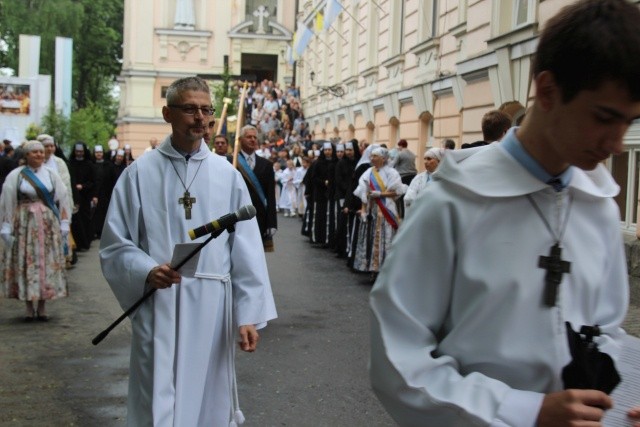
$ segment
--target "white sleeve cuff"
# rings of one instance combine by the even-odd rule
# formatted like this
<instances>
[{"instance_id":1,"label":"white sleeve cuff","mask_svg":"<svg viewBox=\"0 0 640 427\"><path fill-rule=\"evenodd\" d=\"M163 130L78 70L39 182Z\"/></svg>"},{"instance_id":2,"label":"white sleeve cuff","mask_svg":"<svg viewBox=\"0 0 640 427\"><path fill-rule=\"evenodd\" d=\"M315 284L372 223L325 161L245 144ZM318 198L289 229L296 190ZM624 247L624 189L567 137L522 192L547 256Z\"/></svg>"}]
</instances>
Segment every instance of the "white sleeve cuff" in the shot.
<instances>
[{"instance_id":1,"label":"white sleeve cuff","mask_svg":"<svg viewBox=\"0 0 640 427\"><path fill-rule=\"evenodd\" d=\"M493 427L501 427L505 426L518 427L534 427L544 398L544 394L535 392L511 389L506 395L499 407L496 418L491 425Z\"/></svg>"}]
</instances>

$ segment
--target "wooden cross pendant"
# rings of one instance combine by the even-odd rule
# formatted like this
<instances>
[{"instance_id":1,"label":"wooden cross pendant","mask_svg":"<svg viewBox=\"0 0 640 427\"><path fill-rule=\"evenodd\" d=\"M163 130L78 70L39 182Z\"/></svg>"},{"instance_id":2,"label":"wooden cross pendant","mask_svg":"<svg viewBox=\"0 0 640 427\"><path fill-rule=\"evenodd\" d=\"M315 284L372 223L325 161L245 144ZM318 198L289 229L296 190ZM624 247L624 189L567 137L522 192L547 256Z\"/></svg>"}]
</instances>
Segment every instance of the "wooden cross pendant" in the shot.
<instances>
[{"instance_id":1,"label":"wooden cross pendant","mask_svg":"<svg viewBox=\"0 0 640 427\"><path fill-rule=\"evenodd\" d=\"M193 203L196 203L196 198L190 197L190 195L189 191L185 190L183 197L179 198L179 204L183 204L183 205L185 212L185 219L189 220L190 218L191 220L191 211Z\"/></svg>"},{"instance_id":2,"label":"wooden cross pendant","mask_svg":"<svg viewBox=\"0 0 640 427\"><path fill-rule=\"evenodd\" d=\"M550 307L556 306L558 288L562 280L562 274L570 272L570 262L562 260L561 255L562 249L560 248L558 242L550 248L549 256L540 256L539 258L538 267L546 270L545 281L544 304Z\"/></svg>"}]
</instances>

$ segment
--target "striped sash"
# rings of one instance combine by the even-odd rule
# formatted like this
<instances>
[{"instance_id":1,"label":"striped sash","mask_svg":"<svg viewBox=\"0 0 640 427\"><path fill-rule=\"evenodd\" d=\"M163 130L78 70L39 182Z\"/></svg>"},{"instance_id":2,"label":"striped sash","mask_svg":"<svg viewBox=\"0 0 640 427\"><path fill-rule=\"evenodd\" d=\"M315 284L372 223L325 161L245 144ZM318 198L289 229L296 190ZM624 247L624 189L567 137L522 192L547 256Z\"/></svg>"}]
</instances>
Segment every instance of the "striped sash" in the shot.
<instances>
[{"instance_id":1,"label":"striped sash","mask_svg":"<svg viewBox=\"0 0 640 427\"><path fill-rule=\"evenodd\" d=\"M394 213L388 209L381 197L374 199L381 211L383 215L386 220L394 229L398 229L399 223L397 218ZM369 185L372 191L386 192L386 187L384 182L375 168L373 168L370 176Z\"/></svg>"},{"instance_id":2,"label":"striped sash","mask_svg":"<svg viewBox=\"0 0 640 427\"><path fill-rule=\"evenodd\" d=\"M238 155L238 160L242 167L239 170L243 176L244 176L254 189L258 195L260 200L265 208L267 207L267 199L265 195L264 191L257 177L253 171L248 164L244 157L242 154Z\"/></svg>"},{"instance_id":3,"label":"striped sash","mask_svg":"<svg viewBox=\"0 0 640 427\"><path fill-rule=\"evenodd\" d=\"M38 196L44 204L52 210L58 220L60 219L60 213L57 206L55 204L53 196L44 185L38 178L28 167L24 167L20 172L23 177L30 183L35 190Z\"/></svg>"}]
</instances>

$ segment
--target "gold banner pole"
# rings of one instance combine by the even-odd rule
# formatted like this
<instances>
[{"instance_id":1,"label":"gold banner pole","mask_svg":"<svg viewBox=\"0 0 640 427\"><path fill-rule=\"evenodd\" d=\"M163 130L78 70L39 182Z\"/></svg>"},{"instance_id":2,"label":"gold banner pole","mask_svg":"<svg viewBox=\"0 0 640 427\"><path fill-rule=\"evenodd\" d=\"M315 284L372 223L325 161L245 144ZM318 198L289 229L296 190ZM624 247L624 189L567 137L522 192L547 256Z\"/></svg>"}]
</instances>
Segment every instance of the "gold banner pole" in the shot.
<instances>
[{"instance_id":1,"label":"gold banner pole","mask_svg":"<svg viewBox=\"0 0 640 427\"><path fill-rule=\"evenodd\" d=\"M244 81L243 90L241 97L239 106L238 111L235 137L233 155L233 161L232 163L234 168L237 168L238 160L239 144L239 136L244 120L244 102L247 92L248 81Z\"/></svg>"},{"instance_id":2,"label":"gold banner pole","mask_svg":"<svg viewBox=\"0 0 640 427\"><path fill-rule=\"evenodd\" d=\"M222 127L227 115L228 105L228 104L232 102L233 101L229 98L224 97L226 98L223 98L223 108L216 132L215 136L221 134Z\"/></svg>"}]
</instances>

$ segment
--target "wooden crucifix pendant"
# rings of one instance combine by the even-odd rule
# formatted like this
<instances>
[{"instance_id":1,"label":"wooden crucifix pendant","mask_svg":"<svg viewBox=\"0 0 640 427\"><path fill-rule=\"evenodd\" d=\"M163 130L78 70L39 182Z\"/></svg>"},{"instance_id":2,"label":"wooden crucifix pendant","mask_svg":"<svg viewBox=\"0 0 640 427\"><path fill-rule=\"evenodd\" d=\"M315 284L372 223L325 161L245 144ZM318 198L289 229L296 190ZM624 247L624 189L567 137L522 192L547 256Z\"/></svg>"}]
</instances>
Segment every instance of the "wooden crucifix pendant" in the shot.
<instances>
[{"instance_id":1,"label":"wooden crucifix pendant","mask_svg":"<svg viewBox=\"0 0 640 427\"><path fill-rule=\"evenodd\" d=\"M182 204L184 208L185 212L185 219L189 220L190 218L191 220L191 211L193 203L196 203L196 198L190 196L189 190L185 190L183 197L179 198L179 204Z\"/></svg>"},{"instance_id":2,"label":"wooden crucifix pendant","mask_svg":"<svg viewBox=\"0 0 640 427\"><path fill-rule=\"evenodd\" d=\"M561 256L562 250L557 242L550 249L549 256L540 256L539 258L538 267L546 270L545 281L544 300L544 304L549 307L555 306L557 298L558 288L562 280L563 273L570 273L570 262L562 260Z\"/></svg>"}]
</instances>

